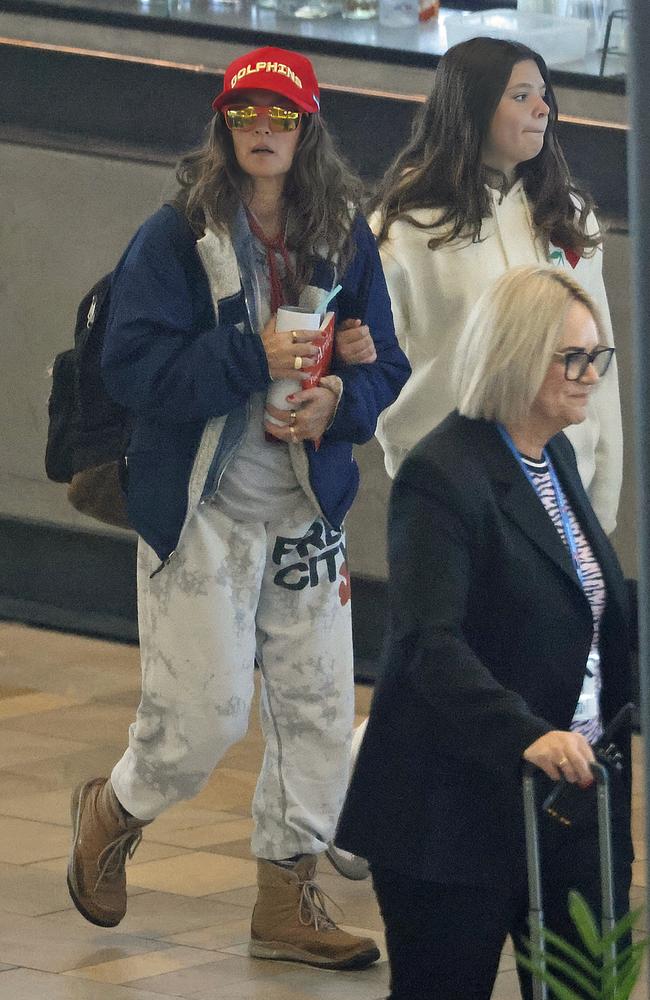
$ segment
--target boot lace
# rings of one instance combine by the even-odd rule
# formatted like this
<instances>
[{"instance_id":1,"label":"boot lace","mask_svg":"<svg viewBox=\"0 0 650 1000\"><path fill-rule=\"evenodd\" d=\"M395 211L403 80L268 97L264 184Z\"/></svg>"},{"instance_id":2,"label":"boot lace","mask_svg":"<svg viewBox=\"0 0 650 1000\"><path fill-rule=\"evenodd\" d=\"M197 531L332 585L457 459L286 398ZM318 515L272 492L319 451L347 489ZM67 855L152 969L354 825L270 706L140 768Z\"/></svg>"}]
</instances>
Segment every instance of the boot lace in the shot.
<instances>
[{"instance_id":1,"label":"boot lace","mask_svg":"<svg viewBox=\"0 0 650 1000\"><path fill-rule=\"evenodd\" d=\"M320 887L314 880L308 879L301 883L301 890L299 912L299 921L304 926L314 926L316 931L336 929L336 924L327 913L326 900L334 906L342 916L342 911L338 906Z\"/></svg>"},{"instance_id":2,"label":"boot lace","mask_svg":"<svg viewBox=\"0 0 650 1000\"><path fill-rule=\"evenodd\" d=\"M118 875L128 859L132 858L142 839L142 829L127 830L110 843L100 854L98 858L98 864L99 874L95 886L95 892L103 880L113 878Z\"/></svg>"}]
</instances>

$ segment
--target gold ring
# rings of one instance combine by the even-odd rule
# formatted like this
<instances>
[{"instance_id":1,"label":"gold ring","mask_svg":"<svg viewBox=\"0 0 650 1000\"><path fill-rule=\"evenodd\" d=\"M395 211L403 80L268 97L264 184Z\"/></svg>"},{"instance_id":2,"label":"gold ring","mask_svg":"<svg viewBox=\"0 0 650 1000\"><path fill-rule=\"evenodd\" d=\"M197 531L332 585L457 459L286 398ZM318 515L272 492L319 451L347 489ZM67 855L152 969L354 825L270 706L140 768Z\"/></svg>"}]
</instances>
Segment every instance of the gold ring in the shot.
<instances>
[{"instance_id":1,"label":"gold ring","mask_svg":"<svg viewBox=\"0 0 650 1000\"><path fill-rule=\"evenodd\" d=\"M293 330L291 332L292 344L296 344L298 339L297 335L297 331Z\"/></svg>"},{"instance_id":2,"label":"gold ring","mask_svg":"<svg viewBox=\"0 0 650 1000\"><path fill-rule=\"evenodd\" d=\"M296 423L297 413L295 410L291 410L290 413L290 422L292 428L295 423Z\"/></svg>"},{"instance_id":3,"label":"gold ring","mask_svg":"<svg viewBox=\"0 0 650 1000\"><path fill-rule=\"evenodd\" d=\"M567 757L565 756L559 761L558 761L556 766L561 768L562 767L569 762Z\"/></svg>"},{"instance_id":4,"label":"gold ring","mask_svg":"<svg viewBox=\"0 0 650 1000\"><path fill-rule=\"evenodd\" d=\"M294 368L299 371L302 367L303 361L302 357L298 356L296 356L294 360Z\"/></svg>"}]
</instances>

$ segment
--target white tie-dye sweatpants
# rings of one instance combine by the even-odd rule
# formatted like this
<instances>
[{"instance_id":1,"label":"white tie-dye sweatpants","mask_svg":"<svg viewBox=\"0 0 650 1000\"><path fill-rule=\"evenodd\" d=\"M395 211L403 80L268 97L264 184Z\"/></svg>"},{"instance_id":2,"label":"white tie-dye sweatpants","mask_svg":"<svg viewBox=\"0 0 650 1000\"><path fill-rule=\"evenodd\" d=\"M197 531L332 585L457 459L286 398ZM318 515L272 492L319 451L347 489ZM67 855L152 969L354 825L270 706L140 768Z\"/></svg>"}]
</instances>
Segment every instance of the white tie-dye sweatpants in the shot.
<instances>
[{"instance_id":1,"label":"white tie-dye sweatpants","mask_svg":"<svg viewBox=\"0 0 650 1000\"><path fill-rule=\"evenodd\" d=\"M347 571L344 534L330 530L305 502L303 510L289 521L268 524L234 522L211 504L202 504L185 529L179 548L167 567L151 578L160 560L141 539L138 554L138 594L143 693L126 752L112 772L112 783L122 805L137 818L149 821L172 804L197 794L229 747L246 734L253 689L254 658L259 664L262 680L260 715L267 748L253 801L254 830L251 849L258 858L279 859L299 853L320 853L331 840L347 786L354 700L349 578Z\"/></svg>"}]
</instances>

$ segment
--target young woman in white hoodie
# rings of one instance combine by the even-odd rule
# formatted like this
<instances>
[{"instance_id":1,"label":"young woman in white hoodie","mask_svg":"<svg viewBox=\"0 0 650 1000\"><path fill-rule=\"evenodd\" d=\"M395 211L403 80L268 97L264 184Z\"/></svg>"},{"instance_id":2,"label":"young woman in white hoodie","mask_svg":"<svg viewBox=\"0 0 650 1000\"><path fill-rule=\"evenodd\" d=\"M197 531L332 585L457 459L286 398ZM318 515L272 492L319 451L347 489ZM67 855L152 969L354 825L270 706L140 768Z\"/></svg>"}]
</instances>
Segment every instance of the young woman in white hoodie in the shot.
<instances>
[{"instance_id":1,"label":"young woman in white hoodie","mask_svg":"<svg viewBox=\"0 0 650 1000\"><path fill-rule=\"evenodd\" d=\"M413 371L397 400L380 415L376 435L384 450L386 470L393 479L408 451L453 409L450 375L455 346L476 301L504 272L518 265L545 263L567 269L597 305L608 344L614 344L602 271L602 239L590 198L572 179L556 135L558 108L545 62L540 55L522 44L490 38L475 38L451 48L439 62L431 93L415 122L412 139L388 171L372 203L370 224L378 239L398 339ZM622 475L622 431L616 362L591 399L586 420L565 430L576 452L581 479L606 534L615 529ZM368 876L367 863L331 845L327 855L340 873L353 880ZM365 721L355 732L354 745L357 751L365 732Z\"/></svg>"},{"instance_id":2,"label":"young woman in white hoodie","mask_svg":"<svg viewBox=\"0 0 650 1000\"><path fill-rule=\"evenodd\" d=\"M476 38L452 47L439 62L431 94L415 124L411 141L387 173L373 204L372 227L378 237L398 338L412 366L412 375L395 403L381 415L376 436L384 448L387 471L392 478L407 452L453 408L449 377L453 350L470 312L483 291L512 266L547 262L567 269L597 304L610 344L611 326L602 273L602 241L590 198L572 180L556 135L558 111L547 68L540 55L521 44L489 38ZM615 528L622 473L622 436L617 374L615 369L594 396L586 422L567 431L576 452L581 477L600 522L608 534Z\"/></svg>"}]
</instances>

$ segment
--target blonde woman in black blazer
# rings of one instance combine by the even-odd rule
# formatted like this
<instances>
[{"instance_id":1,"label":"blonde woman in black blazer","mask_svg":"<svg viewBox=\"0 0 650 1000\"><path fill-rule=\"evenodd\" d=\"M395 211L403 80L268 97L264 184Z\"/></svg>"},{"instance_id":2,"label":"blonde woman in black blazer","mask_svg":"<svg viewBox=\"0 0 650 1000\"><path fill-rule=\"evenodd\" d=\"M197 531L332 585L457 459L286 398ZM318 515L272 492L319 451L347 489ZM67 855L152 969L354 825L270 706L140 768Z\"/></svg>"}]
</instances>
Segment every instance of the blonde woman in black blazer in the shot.
<instances>
[{"instance_id":1,"label":"blonde woman in black blazer","mask_svg":"<svg viewBox=\"0 0 650 1000\"><path fill-rule=\"evenodd\" d=\"M389 517L391 628L384 676L378 685L366 733L339 826L337 846L368 858L386 927L392 978L390 1000L490 1000L502 945L509 932L517 943L526 930L527 899L521 789L522 762L539 766L549 787L562 777L585 788L591 780L592 743L629 696L628 612L622 571L580 482L573 449L561 430L584 419L588 399L605 374L613 349L606 348L597 310L585 292L563 271L530 266L509 272L481 299L459 343L453 377L458 409L418 444L401 467L392 492ZM547 924L567 937L572 933L565 907L569 888L577 888L598 908L598 855L595 820L566 829L549 820L542 824ZM629 817L629 740L625 738L626 775L613 790L617 909L625 913L632 860ZM532 996L528 977L520 976L523 998Z\"/></svg>"}]
</instances>

